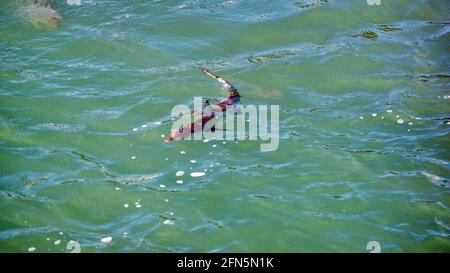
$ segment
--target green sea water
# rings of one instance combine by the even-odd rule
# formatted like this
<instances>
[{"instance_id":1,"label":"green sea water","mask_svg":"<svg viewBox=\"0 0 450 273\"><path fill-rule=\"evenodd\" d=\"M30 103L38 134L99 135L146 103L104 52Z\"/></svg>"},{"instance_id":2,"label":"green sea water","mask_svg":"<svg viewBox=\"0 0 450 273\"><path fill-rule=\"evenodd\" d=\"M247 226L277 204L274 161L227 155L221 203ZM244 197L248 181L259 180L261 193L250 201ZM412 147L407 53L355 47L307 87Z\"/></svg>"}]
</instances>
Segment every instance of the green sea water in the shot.
<instances>
[{"instance_id":1,"label":"green sea water","mask_svg":"<svg viewBox=\"0 0 450 273\"><path fill-rule=\"evenodd\" d=\"M204 0L180 1L106 0L82 1L80 6L56 0L53 7L63 18L56 29L37 28L20 10L23 3L2 0L0 8L0 252L69 252L68 241L78 242L81 252L370 252L366 248L368 241L378 241L382 252L450 252L449 138L450 110L449 72L450 24L448 0L380 0L380 5L368 5L366 0L292 1L215 1ZM164 143L161 135L169 135L172 122L157 124L169 117L172 107L178 104L192 105L195 96L219 99L227 95L220 85L200 73L203 66L232 82L240 91L243 105L280 105L280 142L277 151L260 152L261 141L178 141ZM191 177L190 172L206 172L203 177Z\"/></svg>"}]
</instances>

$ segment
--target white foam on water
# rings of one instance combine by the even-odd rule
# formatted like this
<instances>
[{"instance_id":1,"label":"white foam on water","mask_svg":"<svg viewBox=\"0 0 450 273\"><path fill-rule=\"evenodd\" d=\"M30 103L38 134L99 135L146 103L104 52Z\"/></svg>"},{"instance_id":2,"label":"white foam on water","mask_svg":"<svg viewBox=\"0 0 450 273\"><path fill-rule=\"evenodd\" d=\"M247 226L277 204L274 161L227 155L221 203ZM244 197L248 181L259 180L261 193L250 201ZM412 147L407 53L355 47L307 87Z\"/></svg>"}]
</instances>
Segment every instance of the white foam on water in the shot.
<instances>
[{"instance_id":1,"label":"white foam on water","mask_svg":"<svg viewBox=\"0 0 450 273\"><path fill-rule=\"evenodd\" d=\"M138 128L133 128L133 131L138 131Z\"/></svg>"},{"instance_id":2,"label":"white foam on water","mask_svg":"<svg viewBox=\"0 0 450 273\"><path fill-rule=\"evenodd\" d=\"M177 180L176 183L179 184L183 184L183 180Z\"/></svg>"},{"instance_id":3,"label":"white foam on water","mask_svg":"<svg viewBox=\"0 0 450 273\"><path fill-rule=\"evenodd\" d=\"M48 237L45 239L48 241L50 241L50 238Z\"/></svg>"},{"instance_id":4,"label":"white foam on water","mask_svg":"<svg viewBox=\"0 0 450 273\"><path fill-rule=\"evenodd\" d=\"M132 156L131 159L134 159L132 160L136 159L136 156Z\"/></svg>"},{"instance_id":5,"label":"white foam on water","mask_svg":"<svg viewBox=\"0 0 450 273\"><path fill-rule=\"evenodd\" d=\"M184 171L180 171L182 170L176 172L176 176L183 176L184 175Z\"/></svg>"},{"instance_id":6,"label":"white foam on water","mask_svg":"<svg viewBox=\"0 0 450 273\"><path fill-rule=\"evenodd\" d=\"M161 189L162 188L166 188L167 187L163 184L160 184Z\"/></svg>"},{"instance_id":7,"label":"white foam on water","mask_svg":"<svg viewBox=\"0 0 450 273\"><path fill-rule=\"evenodd\" d=\"M382 116L381 119L384 119L384 116Z\"/></svg>"},{"instance_id":8,"label":"white foam on water","mask_svg":"<svg viewBox=\"0 0 450 273\"><path fill-rule=\"evenodd\" d=\"M214 148L218 146L215 144L211 146Z\"/></svg>"},{"instance_id":9,"label":"white foam on water","mask_svg":"<svg viewBox=\"0 0 450 273\"><path fill-rule=\"evenodd\" d=\"M54 243L55 245L59 245L61 242L61 240L58 240L54 241Z\"/></svg>"},{"instance_id":10,"label":"white foam on water","mask_svg":"<svg viewBox=\"0 0 450 273\"><path fill-rule=\"evenodd\" d=\"M129 207L129 204L125 203L127 204L124 204L124 207L127 208Z\"/></svg>"},{"instance_id":11,"label":"white foam on water","mask_svg":"<svg viewBox=\"0 0 450 273\"><path fill-rule=\"evenodd\" d=\"M393 110L389 109L385 111L388 113L392 113L392 111Z\"/></svg>"},{"instance_id":12,"label":"white foam on water","mask_svg":"<svg viewBox=\"0 0 450 273\"><path fill-rule=\"evenodd\" d=\"M399 124L403 124L404 122L404 120L402 119L398 119L397 122Z\"/></svg>"},{"instance_id":13,"label":"white foam on water","mask_svg":"<svg viewBox=\"0 0 450 273\"><path fill-rule=\"evenodd\" d=\"M136 208L141 208L143 206L140 204L138 204L137 203Z\"/></svg>"},{"instance_id":14,"label":"white foam on water","mask_svg":"<svg viewBox=\"0 0 450 273\"><path fill-rule=\"evenodd\" d=\"M164 200L166 203L170 201L167 199Z\"/></svg>"},{"instance_id":15,"label":"white foam on water","mask_svg":"<svg viewBox=\"0 0 450 273\"><path fill-rule=\"evenodd\" d=\"M29 247L28 250L28 252L33 252L37 249L34 247Z\"/></svg>"},{"instance_id":16,"label":"white foam on water","mask_svg":"<svg viewBox=\"0 0 450 273\"><path fill-rule=\"evenodd\" d=\"M372 113L372 117L376 117L377 115L377 113Z\"/></svg>"},{"instance_id":17,"label":"white foam on water","mask_svg":"<svg viewBox=\"0 0 450 273\"><path fill-rule=\"evenodd\" d=\"M59 232L59 235L63 235L64 233L63 232Z\"/></svg>"},{"instance_id":18,"label":"white foam on water","mask_svg":"<svg viewBox=\"0 0 450 273\"><path fill-rule=\"evenodd\" d=\"M359 117L361 120L365 118L362 116Z\"/></svg>"},{"instance_id":19,"label":"white foam on water","mask_svg":"<svg viewBox=\"0 0 450 273\"><path fill-rule=\"evenodd\" d=\"M203 142L206 143L210 141L209 139L204 139Z\"/></svg>"},{"instance_id":20,"label":"white foam on water","mask_svg":"<svg viewBox=\"0 0 450 273\"><path fill-rule=\"evenodd\" d=\"M225 140L224 142L223 140L222 144L226 144Z\"/></svg>"},{"instance_id":21,"label":"white foam on water","mask_svg":"<svg viewBox=\"0 0 450 273\"><path fill-rule=\"evenodd\" d=\"M190 163L194 163L192 164L196 163L196 160L190 160Z\"/></svg>"},{"instance_id":22,"label":"white foam on water","mask_svg":"<svg viewBox=\"0 0 450 273\"><path fill-rule=\"evenodd\" d=\"M409 126L413 125L413 122L409 122L408 125L411 125Z\"/></svg>"},{"instance_id":23,"label":"white foam on water","mask_svg":"<svg viewBox=\"0 0 450 273\"><path fill-rule=\"evenodd\" d=\"M166 136L163 134L161 134L161 137L164 138Z\"/></svg>"},{"instance_id":24,"label":"white foam on water","mask_svg":"<svg viewBox=\"0 0 450 273\"><path fill-rule=\"evenodd\" d=\"M205 172L192 172L190 175L193 177L200 177L205 175Z\"/></svg>"},{"instance_id":25,"label":"white foam on water","mask_svg":"<svg viewBox=\"0 0 450 273\"><path fill-rule=\"evenodd\" d=\"M148 126L148 125L145 124L140 127L145 128Z\"/></svg>"},{"instance_id":26,"label":"white foam on water","mask_svg":"<svg viewBox=\"0 0 450 273\"><path fill-rule=\"evenodd\" d=\"M110 236L102 238L101 239L100 241L103 243L110 243L112 241L112 237Z\"/></svg>"},{"instance_id":27,"label":"white foam on water","mask_svg":"<svg viewBox=\"0 0 450 273\"><path fill-rule=\"evenodd\" d=\"M180 151L180 154L186 154L186 152L184 151Z\"/></svg>"},{"instance_id":28,"label":"white foam on water","mask_svg":"<svg viewBox=\"0 0 450 273\"><path fill-rule=\"evenodd\" d=\"M163 224L168 225L172 225L175 223L169 219L167 219L163 221Z\"/></svg>"},{"instance_id":29,"label":"white foam on water","mask_svg":"<svg viewBox=\"0 0 450 273\"><path fill-rule=\"evenodd\" d=\"M121 189L118 187L116 187L115 190L117 190L117 191Z\"/></svg>"}]
</instances>

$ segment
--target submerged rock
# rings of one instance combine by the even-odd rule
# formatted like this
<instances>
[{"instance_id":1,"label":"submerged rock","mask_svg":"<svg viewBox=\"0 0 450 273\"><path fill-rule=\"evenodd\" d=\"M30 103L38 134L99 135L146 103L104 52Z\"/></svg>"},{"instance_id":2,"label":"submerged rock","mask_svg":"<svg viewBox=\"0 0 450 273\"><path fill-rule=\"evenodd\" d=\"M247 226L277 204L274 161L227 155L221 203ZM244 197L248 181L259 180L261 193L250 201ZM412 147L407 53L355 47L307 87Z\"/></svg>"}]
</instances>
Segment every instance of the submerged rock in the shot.
<instances>
[{"instance_id":1,"label":"submerged rock","mask_svg":"<svg viewBox=\"0 0 450 273\"><path fill-rule=\"evenodd\" d=\"M51 1L45 0L30 0L24 3L26 4L18 9L18 16L30 24L37 28L41 28L54 29L58 27L62 17L57 11L53 9L51 5Z\"/></svg>"}]
</instances>

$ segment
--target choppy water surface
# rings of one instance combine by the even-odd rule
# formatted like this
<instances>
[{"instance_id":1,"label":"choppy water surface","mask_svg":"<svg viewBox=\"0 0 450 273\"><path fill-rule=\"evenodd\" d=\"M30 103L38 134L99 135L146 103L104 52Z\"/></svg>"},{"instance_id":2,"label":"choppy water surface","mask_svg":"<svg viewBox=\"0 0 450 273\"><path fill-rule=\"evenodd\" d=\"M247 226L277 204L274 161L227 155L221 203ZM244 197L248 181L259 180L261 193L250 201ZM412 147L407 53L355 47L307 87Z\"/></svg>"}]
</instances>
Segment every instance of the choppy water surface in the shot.
<instances>
[{"instance_id":1,"label":"choppy water surface","mask_svg":"<svg viewBox=\"0 0 450 273\"><path fill-rule=\"evenodd\" d=\"M23 3L3 0L0 12L0 252L68 252L67 243L71 240L81 243L81 252L233 252L237 251L306 252L366 252L367 241L378 241L385 252L450 251L449 138L449 1L381 1L381 6L369 6L364 0L330 1L99 1L72 6L57 0L53 7L64 17L57 28L48 29L32 24L33 15L23 13ZM227 95L217 83L201 74L200 67L206 67L233 82L243 95L242 104L280 105L280 147L274 152L260 152L258 141L163 142L161 135L168 135L172 123L156 124L168 117L173 106L181 103L192 105L194 96L217 98ZM191 172L205 172L205 176L191 177Z\"/></svg>"}]
</instances>

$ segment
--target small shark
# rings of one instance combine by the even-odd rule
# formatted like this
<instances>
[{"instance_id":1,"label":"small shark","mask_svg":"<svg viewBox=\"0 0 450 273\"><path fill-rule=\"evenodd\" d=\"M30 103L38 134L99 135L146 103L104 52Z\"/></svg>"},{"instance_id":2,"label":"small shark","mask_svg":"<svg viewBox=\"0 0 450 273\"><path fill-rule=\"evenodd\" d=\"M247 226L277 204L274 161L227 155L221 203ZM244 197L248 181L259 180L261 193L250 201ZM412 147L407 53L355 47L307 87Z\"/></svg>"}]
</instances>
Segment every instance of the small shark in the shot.
<instances>
[{"instance_id":1,"label":"small shark","mask_svg":"<svg viewBox=\"0 0 450 273\"><path fill-rule=\"evenodd\" d=\"M201 113L202 117L187 126L174 131L173 131L169 137L165 138L164 142L169 142L173 140L181 140L189 137L196 132L201 131L207 122L214 118L216 113L225 112L227 108L235 105L240 102L241 97L239 93L235 87L228 81L214 74L207 69L203 69L202 72L206 75L211 77L223 84L224 87L229 91L229 95L218 103L216 104L210 104L208 100L205 102L205 106ZM194 114L197 110L193 110L190 114ZM216 129L213 126L212 130Z\"/></svg>"}]
</instances>

